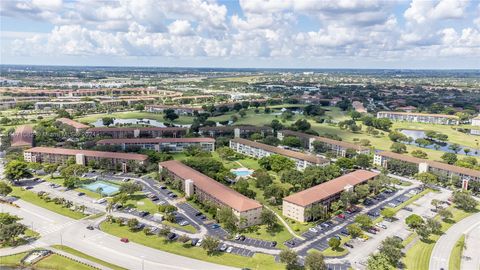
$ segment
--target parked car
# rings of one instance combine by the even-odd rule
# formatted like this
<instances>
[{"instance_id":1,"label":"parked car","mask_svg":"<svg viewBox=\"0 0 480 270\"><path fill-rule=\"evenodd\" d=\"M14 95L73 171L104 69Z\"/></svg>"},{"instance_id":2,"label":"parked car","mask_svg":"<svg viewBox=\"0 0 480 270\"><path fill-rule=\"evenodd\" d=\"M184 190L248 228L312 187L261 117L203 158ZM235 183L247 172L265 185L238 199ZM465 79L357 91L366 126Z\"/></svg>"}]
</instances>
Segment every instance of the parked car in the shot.
<instances>
[{"instance_id":1,"label":"parked car","mask_svg":"<svg viewBox=\"0 0 480 270\"><path fill-rule=\"evenodd\" d=\"M22 188L25 190L29 190L34 188L31 186L26 186Z\"/></svg>"},{"instance_id":2,"label":"parked car","mask_svg":"<svg viewBox=\"0 0 480 270\"><path fill-rule=\"evenodd\" d=\"M211 228L214 229L220 228L220 225L218 224L213 224L212 223Z\"/></svg>"},{"instance_id":3,"label":"parked car","mask_svg":"<svg viewBox=\"0 0 480 270\"><path fill-rule=\"evenodd\" d=\"M403 207L404 210L411 212L413 212L413 209L410 207Z\"/></svg>"},{"instance_id":4,"label":"parked car","mask_svg":"<svg viewBox=\"0 0 480 270\"><path fill-rule=\"evenodd\" d=\"M196 214L194 215L198 217L202 215L202 213L201 212L196 212L198 213L194 213Z\"/></svg>"},{"instance_id":5,"label":"parked car","mask_svg":"<svg viewBox=\"0 0 480 270\"><path fill-rule=\"evenodd\" d=\"M189 222L185 220L183 220L178 223L178 224L182 226L185 226L189 224Z\"/></svg>"},{"instance_id":6,"label":"parked car","mask_svg":"<svg viewBox=\"0 0 480 270\"><path fill-rule=\"evenodd\" d=\"M277 243L276 241L272 241L270 247L274 247L278 244Z\"/></svg>"},{"instance_id":7,"label":"parked car","mask_svg":"<svg viewBox=\"0 0 480 270\"><path fill-rule=\"evenodd\" d=\"M168 233L166 238L169 240L174 240L177 236L177 234L173 233Z\"/></svg>"},{"instance_id":8,"label":"parked car","mask_svg":"<svg viewBox=\"0 0 480 270\"><path fill-rule=\"evenodd\" d=\"M158 187L161 189L164 190L166 189L166 186L162 185Z\"/></svg>"},{"instance_id":9,"label":"parked car","mask_svg":"<svg viewBox=\"0 0 480 270\"><path fill-rule=\"evenodd\" d=\"M338 218L345 219L345 215L341 213L342 214L337 215Z\"/></svg>"},{"instance_id":10,"label":"parked car","mask_svg":"<svg viewBox=\"0 0 480 270\"><path fill-rule=\"evenodd\" d=\"M231 253L233 249L233 247L229 246L231 247L228 247L226 251L227 253Z\"/></svg>"},{"instance_id":11,"label":"parked car","mask_svg":"<svg viewBox=\"0 0 480 270\"><path fill-rule=\"evenodd\" d=\"M226 244L222 244L220 247L220 251L224 252L224 250L225 252L227 248L228 248Z\"/></svg>"},{"instance_id":12,"label":"parked car","mask_svg":"<svg viewBox=\"0 0 480 270\"><path fill-rule=\"evenodd\" d=\"M196 244L197 245L194 245L198 247L199 245L200 247L203 241L203 239L199 239Z\"/></svg>"},{"instance_id":13,"label":"parked car","mask_svg":"<svg viewBox=\"0 0 480 270\"><path fill-rule=\"evenodd\" d=\"M375 234L378 232L372 228L371 228L367 230L369 231L367 232L373 233L371 234Z\"/></svg>"},{"instance_id":14,"label":"parked car","mask_svg":"<svg viewBox=\"0 0 480 270\"><path fill-rule=\"evenodd\" d=\"M313 228L309 228L309 231L314 233L318 233L318 230L316 228L312 227Z\"/></svg>"},{"instance_id":15,"label":"parked car","mask_svg":"<svg viewBox=\"0 0 480 270\"><path fill-rule=\"evenodd\" d=\"M127 238L121 238L120 240L121 242L128 243L129 241L129 239Z\"/></svg>"},{"instance_id":16,"label":"parked car","mask_svg":"<svg viewBox=\"0 0 480 270\"><path fill-rule=\"evenodd\" d=\"M155 195L154 195L149 198L153 201L158 201L159 199L159 197Z\"/></svg>"},{"instance_id":17,"label":"parked car","mask_svg":"<svg viewBox=\"0 0 480 270\"><path fill-rule=\"evenodd\" d=\"M349 234L348 230L346 229L342 229L340 233L345 235L348 236Z\"/></svg>"},{"instance_id":18,"label":"parked car","mask_svg":"<svg viewBox=\"0 0 480 270\"><path fill-rule=\"evenodd\" d=\"M88 225L86 228L89 230L94 230L94 227L92 225Z\"/></svg>"},{"instance_id":19,"label":"parked car","mask_svg":"<svg viewBox=\"0 0 480 270\"><path fill-rule=\"evenodd\" d=\"M199 239L196 238L192 238L191 240L191 244L192 246L196 246L197 242L198 244Z\"/></svg>"},{"instance_id":20,"label":"parked car","mask_svg":"<svg viewBox=\"0 0 480 270\"><path fill-rule=\"evenodd\" d=\"M76 195L80 196L84 196L86 194L84 192L80 192Z\"/></svg>"},{"instance_id":21,"label":"parked car","mask_svg":"<svg viewBox=\"0 0 480 270\"><path fill-rule=\"evenodd\" d=\"M347 242L344 244L346 247L353 248L355 247L351 244Z\"/></svg>"}]
</instances>

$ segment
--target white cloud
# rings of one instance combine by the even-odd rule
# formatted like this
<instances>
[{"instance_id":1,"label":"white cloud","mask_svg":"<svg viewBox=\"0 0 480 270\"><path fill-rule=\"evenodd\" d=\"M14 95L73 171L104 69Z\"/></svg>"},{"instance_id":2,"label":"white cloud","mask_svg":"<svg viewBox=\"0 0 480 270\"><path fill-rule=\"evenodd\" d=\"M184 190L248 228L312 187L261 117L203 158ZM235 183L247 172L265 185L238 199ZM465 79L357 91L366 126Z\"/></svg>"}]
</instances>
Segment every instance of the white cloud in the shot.
<instances>
[{"instance_id":1,"label":"white cloud","mask_svg":"<svg viewBox=\"0 0 480 270\"><path fill-rule=\"evenodd\" d=\"M184 36L193 34L193 31L190 22L186 20L176 20L168 26L169 33L174 34L172 35Z\"/></svg>"},{"instance_id":2,"label":"white cloud","mask_svg":"<svg viewBox=\"0 0 480 270\"><path fill-rule=\"evenodd\" d=\"M468 6L469 2L468 0L442 0L438 1L412 0L409 8L405 11L404 16L409 22L418 24L429 23L433 23L438 20L451 19L457 19L462 18L465 14L465 8Z\"/></svg>"}]
</instances>

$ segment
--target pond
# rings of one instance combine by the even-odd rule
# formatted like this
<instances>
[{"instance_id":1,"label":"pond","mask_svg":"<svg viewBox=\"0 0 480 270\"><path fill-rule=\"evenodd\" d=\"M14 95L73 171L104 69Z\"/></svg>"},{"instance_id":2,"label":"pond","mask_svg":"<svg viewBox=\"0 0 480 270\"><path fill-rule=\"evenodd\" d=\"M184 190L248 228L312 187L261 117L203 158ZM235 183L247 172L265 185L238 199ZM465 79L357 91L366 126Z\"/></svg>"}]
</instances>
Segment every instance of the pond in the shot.
<instances>
[{"instance_id":1,"label":"pond","mask_svg":"<svg viewBox=\"0 0 480 270\"><path fill-rule=\"evenodd\" d=\"M157 127L166 127L166 125L162 122L157 121L152 119L114 119L113 127L114 126L121 126L126 125L124 126L133 125L143 125ZM106 126L103 123L102 119L97 119L96 121L91 124L95 126L96 127L102 127ZM190 127L190 125L174 125L177 126L186 127Z\"/></svg>"},{"instance_id":2,"label":"pond","mask_svg":"<svg viewBox=\"0 0 480 270\"><path fill-rule=\"evenodd\" d=\"M421 147L429 149L433 149L451 153L456 153L448 147L452 144L451 143L442 141L432 140L428 139L432 144L429 145L424 147L422 145ZM423 138L427 139L426 133L426 131L420 130L412 130L404 129L402 130L398 130L402 133L407 136L412 138L415 142L416 139ZM470 151L467 155L473 156L480 156L480 152L477 150L473 148L462 145L459 147L463 149L457 153L466 155L464 151L464 149L469 149ZM414 142L410 143L413 145L420 146Z\"/></svg>"},{"instance_id":3,"label":"pond","mask_svg":"<svg viewBox=\"0 0 480 270\"><path fill-rule=\"evenodd\" d=\"M119 186L107 182L101 181L96 181L89 184L84 185L83 187L88 190L99 193L104 194L109 196L119 191Z\"/></svg>"}]
</instances>

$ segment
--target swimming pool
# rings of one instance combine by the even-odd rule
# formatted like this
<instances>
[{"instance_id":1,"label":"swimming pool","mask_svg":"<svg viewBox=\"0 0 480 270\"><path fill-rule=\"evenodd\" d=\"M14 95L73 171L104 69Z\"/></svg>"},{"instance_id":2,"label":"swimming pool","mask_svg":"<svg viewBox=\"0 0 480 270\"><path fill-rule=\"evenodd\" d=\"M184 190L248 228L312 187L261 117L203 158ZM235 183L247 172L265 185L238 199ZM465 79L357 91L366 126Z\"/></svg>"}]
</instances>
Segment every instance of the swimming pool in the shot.
<instances>
[{"instance_id":1,"label":"swimming pool","mask_svg":"<svg viewBox=\"0 0 480 270\"><path fill-rule=\"evenodd\" d=\"M230 171L238 177L246 177L250 176L253 172L253 171L246 168L241 168L237 169L233 169Z\"/></svg>"},{"instance_id":2,"label":"swimming pool","mask_svg":"<svg viewBox=\"0 0 480 270\"><path fill-rule=\"evenodd\" d=\"M86 189L95 192L104 194L108 196L118 192L119 190L119 186L107 182L101 181L96 181L89 184L82 186ZM98 191L101 189L101 192Z\"/></svg>"}]
</instances>

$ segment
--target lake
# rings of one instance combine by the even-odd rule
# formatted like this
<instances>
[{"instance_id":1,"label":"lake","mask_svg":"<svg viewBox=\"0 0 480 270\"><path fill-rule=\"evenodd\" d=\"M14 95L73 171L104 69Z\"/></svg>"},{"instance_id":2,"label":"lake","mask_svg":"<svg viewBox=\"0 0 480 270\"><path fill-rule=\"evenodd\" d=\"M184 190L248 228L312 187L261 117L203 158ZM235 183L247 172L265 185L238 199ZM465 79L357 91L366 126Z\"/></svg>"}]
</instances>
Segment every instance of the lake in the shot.
<instances>
[{"instance_id":1,"label":"lake","mask_svg":"<svg viewBox=\"0 0 480 270\"><path fill-rule=\"evenodd\" d=\"M432 142L432 144L422 148L424 148L433 149L451 153L455 152L448 148L451 144L452 143L433 140L428 140ZM415 142L416 139L422 138L426 138L426 132L422 130L412 130L405 129L401 130L398 130L402 133L407 136L412 138ZM476 152L479 151L473 148L462 145L459 146L462 148L462 150L457 153L466 155L463 149L465 149L466 148L470 149L469 156L480 156L480 152ZM414 142L410 143L417 146L419 145Z\"/></svg>"}]
</instances>

